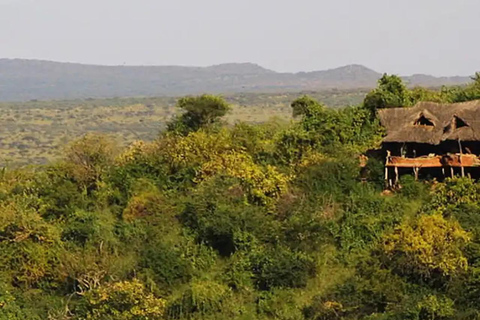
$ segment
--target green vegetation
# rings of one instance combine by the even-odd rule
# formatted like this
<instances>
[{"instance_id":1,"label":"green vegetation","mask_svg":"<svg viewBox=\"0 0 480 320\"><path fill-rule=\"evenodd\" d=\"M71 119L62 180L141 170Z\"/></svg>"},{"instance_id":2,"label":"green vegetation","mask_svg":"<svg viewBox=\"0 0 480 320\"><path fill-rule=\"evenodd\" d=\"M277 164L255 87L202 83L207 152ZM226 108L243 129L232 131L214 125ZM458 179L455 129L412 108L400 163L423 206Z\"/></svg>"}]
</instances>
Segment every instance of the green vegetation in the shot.
<instances>
[{"instance_id":1,"label":"green vegetation","mask_svg":"<svg viewBox=\"0 0 480 320\"><path fill-rule=\"evenodd\" d=\"M183 111L152 141L137 141L126 147L118 146L108 136L89 134L67 145L60 160L46 165L2 170L0 174L0 319L110 320L197 319L419 319L477 319L480 315L479 287L480 255L480 184L466 178L450 179L443 183L402 179L403 188L394 194L384 195L379 161L371 158L365 170L359 170L359 155L379 145L382 131L368 98L362 105L330 110L311 97L301 97L291 104L296 120L288 123L276 120L255 124L243 122L222 126L222 117L230 107L224 99L209 95L180 99L178 105ZM419 91L404 88L395 78L385 77L371 95L384 94L393 102ZM467 87L448 89L451 97L476 96L477 82ZM446 95L444 88L441 93L425 90L428 95ZM393 79L396 86L384 86Z\"/></svg>"},{"instance_id":2,"label":"green vegetation","mask_svg":"<svg viewBox=\"0 0 480 320\"><path fill-rule=\"evenodd\" d=\"M465 86L459 87L444 87L440 90L429 90L421 87L417 87L409 90L403 82L401 78L395 75L385 75L379 80L377 88L368 94L364 101L364 105L373 111L383 108L399 107L412 106L420 101L425 101L449 103L456 103L470 101L480 99L480 73L476 73L474 77L472 78L473 82Z\"/></svg>"},{"instance_id":3,"label":"green vegetation","mask_svg":"<svg viewBox=\"0 0 480 320\"><path fill-rule=\"evenodd\" d=\"M227 114L230 109L230 107L224 99L213 95L204 95L197 97L187 97L179 99L177 103L178 107L184 111L183 113L170 122L167 128L169 132L174 132L178 134L187 135L191 132L197 131L204 127L211 126L219 123L219 119Z\"/></svg>"},{"instance_id":4,"label":"green vegetation","mask_svg":"<svg viewBox=\"0 0 480 320\"><path fill-rule=\"evenodd\" d=\"M61 157L65 144L88 133L98 133L110 135L121 145L126 146L137 140L151 141L157 137L159 131L165 129L167 122L173 117L181 113L180 109L175 107L177 98L135 98L96 99L64 101L34 101L18 103L0 103L0 110L2 114L0 118L0 165L16 166L31 164L45 164ZM290 102L303 93L266 94L246 93L225 96L226 101L232 106L232 110L224 119L232 125L238 122L261 123L275 117L289 120L291 116ZM367 92L360 90L345 91L335 90L329 90L318 92L307 92L314 98L325 103L331 107L360 104Z\"/></svg>"}]
</instances>

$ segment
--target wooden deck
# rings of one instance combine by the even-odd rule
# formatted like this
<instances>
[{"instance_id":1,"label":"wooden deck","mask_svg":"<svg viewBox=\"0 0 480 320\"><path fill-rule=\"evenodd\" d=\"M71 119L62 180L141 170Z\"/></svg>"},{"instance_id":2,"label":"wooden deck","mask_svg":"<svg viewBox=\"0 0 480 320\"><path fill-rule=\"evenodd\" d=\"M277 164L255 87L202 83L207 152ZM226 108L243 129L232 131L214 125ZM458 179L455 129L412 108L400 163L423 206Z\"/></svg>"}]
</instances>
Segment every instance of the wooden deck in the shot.
<instances>
[{"instance_id":1,"label":"wooden deck","mask_svg":"<svg viewBox=\"0 0 480 320\"><path fill-rule=\"evenodd\" d=\"M451 154L447 155L435 156L431 156L412 158L408 158L393 156L387 157L386 165L387 167L408 168L431 168L454 167L480 167L480 159L478 156L470 154Z\"/></svg>"},{"instance_id":2,"label":"wooden deck","mask_svg":"<svg viewBox=\"0 0 480 320\"><path fill-rule=\"evenodd\" d=\"M387 158L386 167L413 168L426 168L443 167L442 160L442 156L428 157L410 158L406 158L400 157L392 156Z\"/></svg>"}]
</instances>

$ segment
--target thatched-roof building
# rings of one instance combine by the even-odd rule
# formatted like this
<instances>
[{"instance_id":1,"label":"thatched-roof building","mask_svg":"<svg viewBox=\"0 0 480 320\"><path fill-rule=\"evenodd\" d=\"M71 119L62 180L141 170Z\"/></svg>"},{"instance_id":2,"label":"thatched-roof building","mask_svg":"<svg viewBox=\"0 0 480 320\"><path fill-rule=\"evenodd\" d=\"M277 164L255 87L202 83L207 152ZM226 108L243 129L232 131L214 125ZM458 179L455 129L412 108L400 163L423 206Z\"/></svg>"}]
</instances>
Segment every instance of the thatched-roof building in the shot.
<instances>
[{"instance_id":1,"label":"thatched-roof building","mask_svg":"<svg viewBox=\"0 0 480 320\"><path fill-rule=\"evenodd\" d=\"M464 175L464 167L475 167L480 166L480 117L480 100L463 103L449 104L443 104L428 102L422 102L410 108L397 108L383 109L378 112L382 124L386 130L386 136L383 142L383 148L388 153L386 166L398 168L430 168L461 167Z\"/></svg>"},{"instance_id":2,"label":"thatched-roof building","mask_svg":"<svg viewBox=\"0 0 480 320\"><path fill-rule=\"evenodd\" d=\"M429 102L421 102L410 108L401 108L381 109L379 113L382 125L386 128L387 134L384 140L385 143L410 143L438 145L446 141L480 141L480 100L465 103L447 104L441 104Z\"/></svg>"}]
</instances>

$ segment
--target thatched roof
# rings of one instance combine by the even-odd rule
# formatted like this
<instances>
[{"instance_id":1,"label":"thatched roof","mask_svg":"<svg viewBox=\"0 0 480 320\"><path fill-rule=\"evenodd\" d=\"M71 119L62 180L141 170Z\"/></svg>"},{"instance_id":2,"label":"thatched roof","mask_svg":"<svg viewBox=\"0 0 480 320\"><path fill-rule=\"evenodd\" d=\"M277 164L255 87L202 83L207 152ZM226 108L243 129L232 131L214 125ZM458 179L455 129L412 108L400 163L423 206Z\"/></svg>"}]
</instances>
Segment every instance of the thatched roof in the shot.
<instances>
[{"instance_id":1,"label":"thatched roof","mask_svg":"<svg viewBox=\"0 0 480 320\"><path fill-rule=\"evenodd\" d=\"M397 108L383 109L379 111L379 115L382 125L386 128L387 134L383 142L418 143L424 143L437 145L444 141L450 140L473 141L480 141L480 100L470 102L451 104L443 104L428 102L421 102L410 108Z\"/></svg>"}]
</instances>

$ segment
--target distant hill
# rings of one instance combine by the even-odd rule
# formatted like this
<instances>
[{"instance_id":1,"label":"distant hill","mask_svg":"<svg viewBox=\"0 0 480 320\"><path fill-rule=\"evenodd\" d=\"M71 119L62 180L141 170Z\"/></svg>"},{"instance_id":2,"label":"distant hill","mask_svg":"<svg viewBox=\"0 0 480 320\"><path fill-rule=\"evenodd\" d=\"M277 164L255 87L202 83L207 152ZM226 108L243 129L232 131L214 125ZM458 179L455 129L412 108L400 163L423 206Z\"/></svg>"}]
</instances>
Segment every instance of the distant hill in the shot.
<instances>
[{"instance_id":1,"label":"distant hill","mask_svg":"<svg viewBox=\"0 0 480 320\"><path fill-rule=\"evenodd\" d=\"M11 59L0 59L0 101L19 101L34 100L98 98L148 96L173 96L203 93L268 92L337 89L373 88L381 74L360 65L353 65L322 71L291 73L279 73L251 63L235 63L207 67L157 66L103 66L33 60ZM438 78L426 75L415 75L403 78L411 85L435 86L461 84L469 81L469 77L444 77Z\"/></svg>"}]
</instances>

